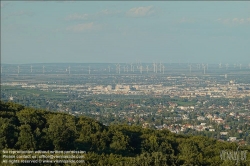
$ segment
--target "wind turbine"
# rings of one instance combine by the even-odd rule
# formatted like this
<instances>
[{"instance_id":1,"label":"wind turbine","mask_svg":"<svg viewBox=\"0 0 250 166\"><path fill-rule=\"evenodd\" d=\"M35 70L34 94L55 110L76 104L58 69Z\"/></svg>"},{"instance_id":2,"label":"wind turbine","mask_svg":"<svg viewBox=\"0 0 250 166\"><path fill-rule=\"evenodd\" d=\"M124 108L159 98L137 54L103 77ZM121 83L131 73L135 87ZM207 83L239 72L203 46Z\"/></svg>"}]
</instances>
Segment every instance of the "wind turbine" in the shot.
<instances>
[{"instance_id":1,"label":"wind turbine","mask_svg":"<svg viewBox=\"0 0 250 166\"><path fill-rule=\"evenodd\" d=\"M156 63L155 67L156 67L155 71L157 74L157 72L158 68L157 70L158 64Z\"/></svg>"},{"instance_id":2,"label":"wind turbine","mask_svg":"<svg viewBox=\"0 0 250 166\"><path fill-rule=\"evenodd\" d=\"M31 71L32 74L32 64L30 67Z\"/></svg>"},{"instance_id":3,"label":"wind turbine","mask_svg":"<svg viewBox=\"0 0 250 166\"><path fill-rule=\"evenodd\" d=\"M192 69L192 65L189 65L189 70L191 75Z\"/></svg>"},{"instance_id":4,"label":"wind turbine","mask_svg":"<svg viewBox=\"0 0 250 166\"><path fill-rule=\"evenodd\" d=\"M136 61L136 68L139 69L139 65L140 66L138 61L137 63Z\"/></svg>"},{"instance_id":5,"label":"wind turbine","mask_svg":"<svg viewBox=\"0 0 250 166\"><path fill-rule=\"evenodd\" d=\"M155 68L156 70L155 64L154 62L153 65L153 69L155 74Z\"/></svg>"},{"instance_id":6,"label":"wind turbine","mask_svg":"<svg viewBox=\"0 0 250 166\"><path fill-rule=\"evenodd\" d=\"M226 71L228 68L229 64L227 62L226 67Z\"/></svg>"},{"instance_id":7,"label":"wind turbine","mask_svg":"<svg viewBox=\"0 0 250 166\"><path fill-rule=\"evenodd\" d=\"M206 73L206 66L207 65L203 64L204 76Z\"/></svg>"},{"instance_id":8,"label":"wind turbine","mask_svg":"<svg viewBox=\"0 0 250 166\"><path fill-rule=\"evenodd\" d=\"M116 64L116 72L120 74L120 64L118 64L120 63Z\"/></svg>"},{"instance_id":9,"label":"wind turbine","mask_svg":"<svg viewBox=\"0 0 250 166\"><path fill-rule=\"evenodd\" d=\"M108 66L109 72L110 74L110 66Z\"/></svg>"},{"instance_id":10,"label":"wind turbine","mask_svg":"<svg viewBox=\"0 0 250 166\"><path fill-rule=\"evenodd\" d=\"M222 66L222 65L223 64L219 63L219 67L221 70Z\"/></svg>"},{"instance_id":11,"label":"wind turbine","mask_svg":"<svg viewBox=\"0 0 250 166\"><path fill-rule=\"evenodd\" d=\"M116 65L116 73L118 73L118 64L114 64Z\"/></svg>"},{"instance_id":12,"label":"wind turbine","mask_svg":"<svg viewBox=\"0 0 250 166\"><path fill-rule=\"evenodd\" d=\"M200 64L197 64L197 69L200 69Z\"/></svg>"}]
</instances>

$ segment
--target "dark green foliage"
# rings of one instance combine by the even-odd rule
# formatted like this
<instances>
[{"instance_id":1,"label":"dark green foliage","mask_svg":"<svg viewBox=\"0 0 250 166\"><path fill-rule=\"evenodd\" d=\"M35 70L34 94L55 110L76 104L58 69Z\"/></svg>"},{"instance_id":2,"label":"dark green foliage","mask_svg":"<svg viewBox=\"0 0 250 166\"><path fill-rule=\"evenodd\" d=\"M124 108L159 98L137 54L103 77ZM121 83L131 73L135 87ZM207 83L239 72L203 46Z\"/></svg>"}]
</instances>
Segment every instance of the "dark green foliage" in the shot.
<instances>
[{"instance_id":1,"label":"dark green foliage","mask_svg":"<svg viewBox=\"0 0 250 166\"><path fill-rule=\"evenodd\" d=\"M36 148L36 139L34 137L33 133L31 129L31 126L28 124L24 124L19 127L19 132L20 130L18 140L16 144L16 148L18 149L27 150L35 150Z\"/></svg>"},{"instance_id":2,"label":"dark green foliage","mask_svg":"<svg viewBox=\"0 0 250 166\"><path fill-rule=\"evenodd\" d=\"M13 121L13 119L11 118L9 119L0 117L0 149L9 148L14 148L15 143L17 142L18 136L18 128Z\"/></svg>"},{"instance_id":3,"label":"dark green foliage","mask_svg":"<svg viewBox=\"0 0 250 166\"><path fill-rule=\"evenodd\" d=\"M161 130L143 129L137 126L117 125L105 126L94 120L83 116L77 117L68 114L56 113L28 108L12 103L5 103L1 102L0 107L0 151L4 149L27 150L80 150L86 151L85 159L86 163L83 165L112 165L149 166L180 165L234 165L235 161L220 160L220 152L225 149L237 150L237 145L233 143L220 142L210 138L199 136L187 136L174 134L167 130ZM247 165L247 161L240 161L239 165ZM249 151L250 147L243 147L243 149ZM63 165L70 165L68 164L60 164Z\"/></svg>"},{"instance_id":4,"label":"dark green foliage","mask_svg":"<svg viewBox=\"0 0 250 166\"><path fill-rule=\"evenodd\" d=\"M75 149L74 144L74 142L76 138L76 128L75 117L69 115L63 114L53 114L48 120L48 126L49 124L48 131L47 135L48 134L53 143L54 147L53 149L58 150L73 150Z\"/></svg>"}]
</instances>

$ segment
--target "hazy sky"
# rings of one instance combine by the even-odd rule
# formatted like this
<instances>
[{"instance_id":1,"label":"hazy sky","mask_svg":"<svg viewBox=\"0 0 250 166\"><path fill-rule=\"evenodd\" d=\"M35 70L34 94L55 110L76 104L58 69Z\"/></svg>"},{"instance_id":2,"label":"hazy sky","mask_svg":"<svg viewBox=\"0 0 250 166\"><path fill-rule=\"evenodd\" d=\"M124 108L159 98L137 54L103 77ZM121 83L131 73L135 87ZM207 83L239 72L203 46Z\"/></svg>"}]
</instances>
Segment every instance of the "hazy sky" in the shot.
<instances>
[{"instance_id":1,"label":"hazy sky","mask_svg":"<svg viewBox=\"0 0 250 166\"><path fill-rule=\"evenodd\" d=\"M74 2L68 1L50 2L35 2L1 1L1 62L18 64L27 63L52 63L56 62L71 63L89 63L102 62L106 63L125 62L161 62L166 63L173 62L188 63L186 62L213 63L239 63L246 64L250 63L250 2L212 1L214 2L202 1L198 2L188 1L169 2L159 1L139 1L135 2L123 1L104 2L98 1L94 2L80 1Z\"/></svg>"}]
</instances>

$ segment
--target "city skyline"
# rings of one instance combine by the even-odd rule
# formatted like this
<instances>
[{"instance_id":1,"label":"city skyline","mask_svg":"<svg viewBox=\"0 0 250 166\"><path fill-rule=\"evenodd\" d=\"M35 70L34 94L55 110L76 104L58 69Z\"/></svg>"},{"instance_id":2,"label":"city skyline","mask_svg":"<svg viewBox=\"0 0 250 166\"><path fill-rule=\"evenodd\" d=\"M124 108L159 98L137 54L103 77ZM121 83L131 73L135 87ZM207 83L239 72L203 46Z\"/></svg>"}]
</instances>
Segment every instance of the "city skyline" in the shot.
<instances>
[{"instance_id":1,"label":"city skyline","mask_svg":"<svg viewBox=\"0 0 250 166\"><path fill-rule=\"evenodd\" d=\"M79 2L71 1L49 2L40 2L31 1L27 2L1 1L1 63L10 64L47 63L130 63L138 62L145 63L161 62L164 63L208 63L217 64L222 63L227 64L249 64L250 60L250 47L248 46L250 42L250 2L179 2L153 2L149 1L143 2L140 1L134 2L119 1L115 2Z\"/></svg>"}]
</instances>

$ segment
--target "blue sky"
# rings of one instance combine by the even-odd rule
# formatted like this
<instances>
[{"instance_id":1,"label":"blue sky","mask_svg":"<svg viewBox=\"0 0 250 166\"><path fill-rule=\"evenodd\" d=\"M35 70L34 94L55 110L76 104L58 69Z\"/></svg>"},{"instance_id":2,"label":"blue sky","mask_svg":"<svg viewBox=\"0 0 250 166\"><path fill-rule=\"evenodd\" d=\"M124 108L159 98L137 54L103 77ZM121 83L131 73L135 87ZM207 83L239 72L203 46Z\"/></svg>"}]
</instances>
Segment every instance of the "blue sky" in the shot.
<instances>
[{"instance_id":1,"label":"blue sky","mask_svg":"<svg viewBox=\"0 0 250 166\"><path fill-rule=\"evenodd\" d=\"M246 64L250 63L250 2L212 1L213 2L203 1L198 2L188 1L180 1L176 2L172 1L144 1L138 1L134 2L124 1L103 2L99 1L92 2L82 1L37 2L33 1L1 1L1 63L21 64L30 63L93 63L140 62L185 63L189 62L196 63L239 63Z\"/></svg>"}]
</instances>

